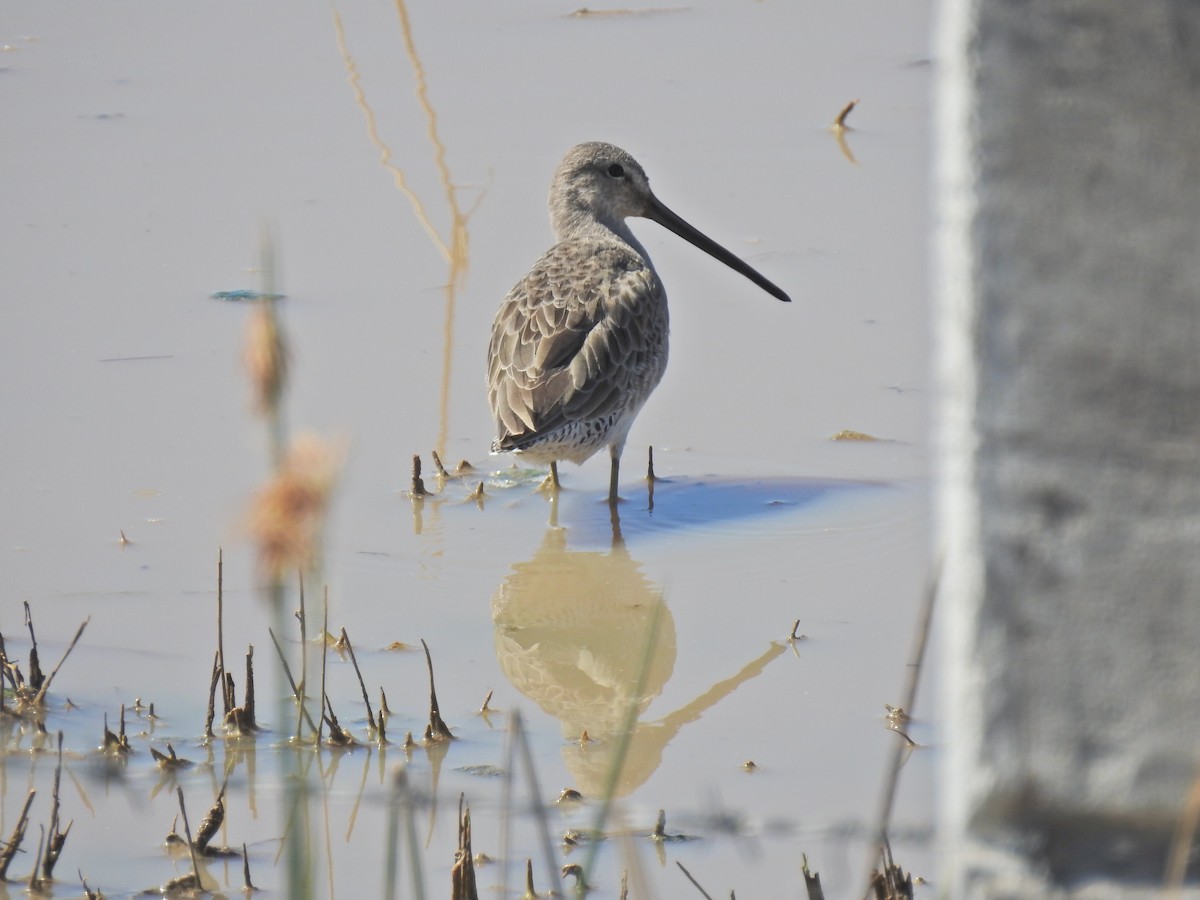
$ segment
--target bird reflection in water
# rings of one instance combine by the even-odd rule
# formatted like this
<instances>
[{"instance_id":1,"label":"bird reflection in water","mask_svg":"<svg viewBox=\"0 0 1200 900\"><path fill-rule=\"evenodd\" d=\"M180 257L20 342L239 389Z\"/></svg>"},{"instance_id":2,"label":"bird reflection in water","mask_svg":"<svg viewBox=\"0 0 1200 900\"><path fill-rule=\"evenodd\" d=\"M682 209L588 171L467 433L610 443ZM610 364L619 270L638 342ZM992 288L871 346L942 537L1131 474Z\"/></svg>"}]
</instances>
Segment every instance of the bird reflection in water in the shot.
<instances>
[{"instance_id":1,"label":"bird reflection in water","mask_svg":"<svg viewBox=\"0 0 1200 900\"><path fill-rule=\"evenodd\" d=\"M649 580L625 547L615 506L612 510L613 542L608 551L574 551L568 547L568 531L557 527L553 505L551 523L540 547L529 562L517 563L493 596L494 641L500 667L513 686L561 723L566 766L584 795L599 796L604 790L632 704L637 715L615 796L626 796L646 781L658 767L664 750L682 728L764 669L767 663L784 652L785 645L776 642L732 677L714 685L685 706L658 719L643 722L641 718L672 676L677 654L675 620L658 587ZM586 732L590 741L578 740Z\"/></svg>"}]
</instances>

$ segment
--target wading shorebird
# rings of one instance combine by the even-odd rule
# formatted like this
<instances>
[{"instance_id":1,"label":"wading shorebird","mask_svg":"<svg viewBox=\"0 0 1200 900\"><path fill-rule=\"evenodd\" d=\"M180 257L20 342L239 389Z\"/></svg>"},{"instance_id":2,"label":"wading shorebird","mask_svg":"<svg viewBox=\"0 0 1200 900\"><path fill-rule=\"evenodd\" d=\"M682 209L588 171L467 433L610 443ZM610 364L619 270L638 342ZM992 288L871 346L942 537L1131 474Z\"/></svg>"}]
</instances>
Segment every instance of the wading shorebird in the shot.
<instances>
[{"instance_id":1,"label":"wading shorebird","mask_svg":"<svg viewBox=\"0 0 1200 900\"><path fill-rule=\"evenodd\" d=\"M550 465L549 488L558 491L557 461L583 462L606 445L611 457L609 504L617 504L619 460L632 422L664 374L668 357L668 310L665 290L646 252L628 228L625 218L637 216L655 221L743 275L780 300L791 302L785 292L737 257L695 229L659 201L651 191L644 169L626 152L608 143L592 142L572 147L556 170L549 195L550 219L558 241L507 294L495 317L488 352L488 398L498 431L491 452L513 452L535 463Z\"/></svg>"}]
</instances>

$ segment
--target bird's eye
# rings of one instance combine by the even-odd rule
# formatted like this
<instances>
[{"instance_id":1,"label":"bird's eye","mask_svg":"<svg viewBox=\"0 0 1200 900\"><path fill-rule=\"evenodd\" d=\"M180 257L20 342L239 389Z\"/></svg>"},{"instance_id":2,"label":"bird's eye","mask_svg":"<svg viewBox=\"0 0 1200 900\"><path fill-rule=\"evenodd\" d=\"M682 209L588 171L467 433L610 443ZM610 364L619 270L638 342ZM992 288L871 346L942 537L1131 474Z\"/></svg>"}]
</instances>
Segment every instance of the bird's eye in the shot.
<instances>
[{"instance_id":1,"label":"bird's eye","mask_svg":"<svg viewBox=\"0 0 1200 900\"><path fill-rule=\"evenodd\" d=\"M619 164L614 163L608 167L607 171L610 176L616 178L620 178L624 176L624 168Z\"/></svg>"}]
</instances>

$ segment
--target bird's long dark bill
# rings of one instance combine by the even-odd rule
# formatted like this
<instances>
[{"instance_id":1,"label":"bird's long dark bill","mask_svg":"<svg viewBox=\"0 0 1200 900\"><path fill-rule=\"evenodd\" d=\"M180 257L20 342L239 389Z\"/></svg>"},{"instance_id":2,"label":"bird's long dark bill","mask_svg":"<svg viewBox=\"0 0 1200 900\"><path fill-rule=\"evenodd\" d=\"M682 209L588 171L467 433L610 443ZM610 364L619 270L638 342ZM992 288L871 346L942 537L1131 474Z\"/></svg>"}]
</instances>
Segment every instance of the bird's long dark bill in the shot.
<instances>
[{"instance_id":1,"label":"bird's long dark bill","mask_svg":"<svg viewBox=\"0 0 1200 900\"><path fill-rule=\"evenodd\" d=\"M790 297L781 289L735 255L700 232L660 202L655 197L646 212L645 217L657 222L755 283L781 301L790 302Z\"/></svg>"}]
</instances>

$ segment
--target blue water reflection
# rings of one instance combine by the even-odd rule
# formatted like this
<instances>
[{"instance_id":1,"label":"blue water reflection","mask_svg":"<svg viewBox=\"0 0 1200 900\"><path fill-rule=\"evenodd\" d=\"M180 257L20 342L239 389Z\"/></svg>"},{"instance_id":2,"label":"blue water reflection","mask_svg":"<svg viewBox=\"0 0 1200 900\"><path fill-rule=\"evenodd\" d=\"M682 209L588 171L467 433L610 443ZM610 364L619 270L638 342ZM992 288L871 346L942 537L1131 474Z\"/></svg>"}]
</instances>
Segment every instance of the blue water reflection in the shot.
<instances>
[{"instance_id":1,"label":"blue water reflection","mask_svg":"<svg viewBox=\"0 0 1200 900\"><path fill-rule=\"evenodd\" d=\"M732 524L758 525L776 518L789 517L824 504L892 489L888 482L777 477L748 480L721 478L674 478L657 480L652 494L645 485L624 487L619 512L621 534L626 541L652 538L657 535L696 531L721 530ZM566 491L560 498L559 522L571 529L573 546L602 545L611 541L612 525L608 503L590 493Z\"/></svg>"}]
</instances>

